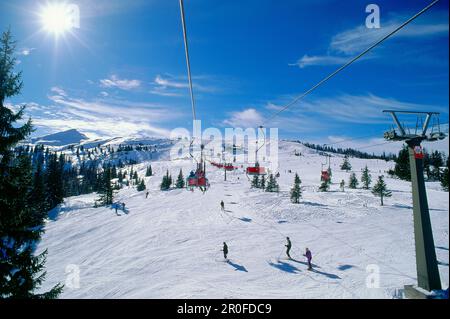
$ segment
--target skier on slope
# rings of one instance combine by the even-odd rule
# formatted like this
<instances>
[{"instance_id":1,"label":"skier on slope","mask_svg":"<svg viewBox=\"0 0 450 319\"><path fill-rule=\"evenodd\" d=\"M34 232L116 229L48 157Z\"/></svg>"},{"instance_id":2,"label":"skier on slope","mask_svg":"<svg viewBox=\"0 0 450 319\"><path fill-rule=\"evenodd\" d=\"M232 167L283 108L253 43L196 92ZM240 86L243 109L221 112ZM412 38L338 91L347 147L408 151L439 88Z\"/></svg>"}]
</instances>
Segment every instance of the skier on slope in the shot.
<instances>
[{"instance_id":1,"label":"skier on slope","mask_svg":"<svg viewBox=\"0 0 450 319\"><path fill-rule=\"evenodd\" d=\"M224 211L225 210L224 205L223 199L220 203L221 209L221 211Z\"/></svg>"},{"instance_id":2,"label":"skier on slope","mask_svg":"<svg viewBox=\"0 0 450 319\"><path fill-rule=\"evenodd\" d=\"M286 253L289 259L291 259L290 252L292 245L289 237L285 238L287 239L287 244L284 246L288 249L286 249Z\"/></svg>"},{"instance_id":3,"label":"skier on slope","mask_svg":"<svg viewBox=\"0 0 450 319\"><path fill-rule=\"evenodd\" d=\"M125 204L123 201L122 205L122 209L125 213Z\"/></svg>"},{"instance_id":4,"label":"skier on slope","mask_svg":"<svg viewBox=\"0 0 450 319\"><path fill-rule=\"evenodd\" d=\"M149 194L148 190L146 193L146 200L148 198Z\"/></svg>"},{"instance_id":5,"label":"skier on slope","mask_svg":"<svg viewBox=\"0 0 450 319\"><path fill-rule=\"evenodd\" d=\"M312 266L311 262L312 258L312 254L310 250L307 248L306 247L306 251L304 255L307 259L308 263L308 270L312 270Z\"/></svg>"},{"instance_id":6,"label":"skier on slope","mask_svg":"<svg viewBox=\"0 0 450 319\"><path fill-rule=\"evenodd\" d=\"M223 248L222 250L224 255L224 259L227 259L228 249L228 247L226 243L224 241L223 243Z\"/></svg>"}]
</instances>

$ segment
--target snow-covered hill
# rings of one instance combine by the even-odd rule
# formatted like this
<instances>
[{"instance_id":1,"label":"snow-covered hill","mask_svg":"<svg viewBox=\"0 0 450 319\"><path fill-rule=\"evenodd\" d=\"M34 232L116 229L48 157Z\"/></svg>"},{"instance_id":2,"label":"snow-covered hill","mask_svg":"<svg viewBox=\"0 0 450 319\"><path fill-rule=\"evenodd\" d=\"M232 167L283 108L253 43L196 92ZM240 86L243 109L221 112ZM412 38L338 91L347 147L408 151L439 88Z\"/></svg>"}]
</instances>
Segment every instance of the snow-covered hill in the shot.
<instances>
[{"instance_id":1,"label":"snow-covered hill","mask_svg":"<svg viewBox=\"0 0 450 319\"><path fill-rule=\"evenodd\" d=\"M31 138L31 143L36 144L41 144L58 147L69 145L78 144L84 140L86 140L89 138L87 136L79 132L75 129L69 130L32 139Z\"/></svg>"},{"instance_id":2,"label":"snow-covered hill","mask_svg":"<svg viewBox=\"0 0 450 319\"><path fill-rule=\"evenodd\" d=\"M155 176L145 178L149 196L132 188L121 189L116 196L116 202L126 203L126 212L108 207L94 208L95 194L67 198L62 206L51 213L38 251L48 249L47 276L43 289L47 289L58 282L65 283L72 278L74 268L79 270L80 280L78 289L67 285L61 298L392 298L404 285L417 283L416 274L412 214L412 197L409 183L386 177L386 182L393 194L381 208L379 200L368 190L362 189L339 191L339 183L343 178L347 183L350 173L338 169L343 157L334 155L330 158L333 172L331 192L318 192L321 166L326 158L298 143L282 141L279 146L280 183L281 191L278 195L251 188L243 167L234 172L228 172L226 182L223 171L208 165L207 172L212 186L204 195L199 191L190 192L184 189L165 192L158 190L163 175L168 169L175 178L181 168L186 175L195 165L188 159L169 160L165 157L142 158L142 163L133 166L142 178L150 162ZM438 183L427 183L428 197L441 278L444 288L449 286L449 253L448 249L449 211L448 193L441 191ZM368 165L374 180L394 165L389 161L352 159L351 164L359 179L362 167ZM290 204L289 191L292 186L295 172L302 178L303 196L300 204ZM379 270L380 288L368 288L366 282L372 269ZM307 271L303 254L306 246L313 252L314 271ZM285 236L292 238L292 261L285 258ZM224 241L229 245L229 262L225 262L220 250ZM225 203L225 212L221 212L219 204L222 199ZM170 141L159 141L158 146L167 143L165 150L171 145ZM104 142L121 144L119 140Z\"/></svg>"}]
</instances>

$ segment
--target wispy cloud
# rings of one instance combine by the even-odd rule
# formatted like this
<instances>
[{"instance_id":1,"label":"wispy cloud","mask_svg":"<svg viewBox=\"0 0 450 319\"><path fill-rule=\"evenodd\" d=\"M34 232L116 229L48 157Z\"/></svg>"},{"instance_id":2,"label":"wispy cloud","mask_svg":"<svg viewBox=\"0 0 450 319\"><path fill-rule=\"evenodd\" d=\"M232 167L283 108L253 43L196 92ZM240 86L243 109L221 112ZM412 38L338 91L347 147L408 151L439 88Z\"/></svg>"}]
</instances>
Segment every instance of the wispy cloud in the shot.
<instances>
[{"instance_id":1,"label":"wispy cloud","mask_svg":"<svg viewBox=\"0 0 450 319\"><path fill-rule=\"evenodd\" d=\"M318 98L307 101L298 102L298 105L291 108L287 112L301 113L309 115L311 117L318 117L324 119L330 119L344 123L377 124L389 123L390 119L381 111L385 109L410 110L423 109L440 112L448 114L448 108L437 105L429 105L403 101L389 97L382 97L370 93L363 95L357 95L343 94L331 97L323 98ZM280 101L289 101L293 99L285 97ZM284 105L285 103L278 103Z\"/></svg>"},{"instance_id":2,"label":"wispy cloud","mask_svg":"<svg viewBox=\"0 0 450 319\"><path fill-rule=\"evenodd\" d=\"M330 146L337 148L350 148L360 150L369 153L382 154L383 152L388 153L397 154L402 147L404 143L400 141L398 142L389 142L382 138L375 137L371 138L357 139L352 139L352 137L346 136L328 136L327 138L319 141L312 140L308 142L319 144L330 144ZM432 151L437 150L442 151L448 154L449 150L448 137L446 139L436 142L424 142L423 145L428 151Z\"/></svg>"},{"instance_id":3,"label":"wispy cloud","mask_svg":"<svg viewBox=\"0 0 450 319\"><path fill-rule=\"evenodd\" d=\"M133 102L126 100L121 100L109 98L96 98L90 99L73 97L66 91L59 87L53 87L48 96L50 103L45 105L34 103L27 103L27 112L32 118L34 123L37 127L39 132L44 131L48 133L75 128L85 133L95 136L127 136L141 133L149 135L168 136L170 131L161 126L165 123L168 123L182 116L182 113L176 108L161 104Z\"/></svg>"},{"instance_id":4,"label":"wispy cloud","mask_svg":"<svg viewBox=\"0 0 450 319\"><path fill-rule=\"evenodd\" d=\"M157 95L170 97L186 95L188 92L189 85L187 77L183 76L175 76L167 74L163 76L158 74L153 81L153 87L150 91L150 93ZM211 84L216 82L213 78L206 76L194 76L193 79L193 86L195 91L200 92L212 93L216 93L224 89L219 87L215 84ZM210 82L206 85L202 83L209 81Z\"/></svg>"},{"instance_id":5,"label":"wispy cloud","mask_svg":"<svg viewBox=\"0 0 450 319\"><path fill-rule=\"evenodd\" d=\"M387 22L378 29L369 29L364 26L359 26L337 34L332 39L330 45L330 50L334 52L341 53L348 55L358 53L362 51L381 38L385 35L391 32L402 23L403 19L395 18ZM435 36L448 34L449 28L448 24L440 23L422 23L420 24L412 24L406 27L395 35L396 38L410 37L415 38L427 36Z\"/></svg>"},{"instance_id":6,"label":"wispy cloud","mask_svg":"<svg viewBox=\"0 0 450 319\"><path fill-rule=\"evenodd\" d=\"M122 79L120 78L116 75L111 75L109 78L100 80L100 83L102 87L107 88L118 88L122 90L133 90L139 88L141 85L141 81L136 79Z\"/></svg>"},{"instance_id":7,"label":"wispy cloud","mask_svg":"<svg viewBox=\"0 0 450 319\"><path fill-rule=\"evenodd\" d=\"M51 88L51 93L53 93L57 95L58 96L66 97L67 95L67 93L62 88L55 86Z\"/></svg>"},{"instance_id":8,"label":"wispy cloud","mask_svg":"<svg viewBox=\"0 0 450 319\"><path fill-rule=\"evenodd\" d=\"M288 65L293 66L297 66L301 68L304 68L308 66L325 65L332 65L343 64L349 60L350 59L346 57L334 56L327 55L321 56L309 56L305 54L304 56L299 59L296 63L290 64Z\"/></svg>"},{"instance_id":9,"label":"wispy cloud","mask_svg":"<svg viewBox=\"0 0 450 319\"><path fill-rule=\"evenodd\" d=\"M18 57L19 56L29 56L32 52L33 50L34 52L35 48L23 48L21 49L17 52Z\"/></svg>"},{"instance_id":10,"label":"wispy cloud","mask_svg":"<svg viewBox=\"0 0 450 319\"><path fill-rule=\"evenodd\" d=\"M313 66L340 65L348 61L348 59L356 54L361 52L390 32L400 25L406 18L406 16L397 16L382 24L382 27L378 29L375 28L371 29L365 27L365 25L360 25L336 34L332 37L326 54L320 55L310 55L306 54L295 63L289 65L302 68ZM420 22L416 22L408 26L394 35L394 38L411 38L415 40L428 37L448 35L449 29L448 23L430 21ZM371 54L370 56L366 56L365 59L379 57L383 56Z\"/></svg>"},{"instance_id":11,"label":"wispy cloud","mask_svg":"<svg viewBox=\"0 0 450 319\"><path fill-rule=\"evenodd\" d=\"M244 128L251 127L255 127L259 125L263 122L263 118L262 114L257 111L257 110L253 108L249 108L242 111L234 112L230 113L230 117L222 122L223 124L228 126L235 127L240 127Z\"/></svg>"}]
</instances>

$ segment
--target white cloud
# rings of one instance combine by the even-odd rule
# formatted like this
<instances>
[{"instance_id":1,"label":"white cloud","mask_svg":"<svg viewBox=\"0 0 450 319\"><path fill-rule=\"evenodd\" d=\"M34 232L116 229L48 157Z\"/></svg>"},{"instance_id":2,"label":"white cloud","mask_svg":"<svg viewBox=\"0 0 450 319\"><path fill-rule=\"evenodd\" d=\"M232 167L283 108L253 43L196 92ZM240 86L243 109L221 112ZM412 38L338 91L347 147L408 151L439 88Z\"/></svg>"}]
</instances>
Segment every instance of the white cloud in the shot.
<instances>
[{"instance_id":1,"label":"white cloud","mask_svg":"<svg viewBox=\"0 0 450 319\"><path fill-rule=\"evenodd\" d=\"M29 56L32 52L33 50L34 52L35 48L23 48L17 52L17 55L22 56Z\"/></svg>"},{"instance_id":2,"label":"white cloud","mask_svg":"<svg viewBox=\"0 0 450 319\"><path fill-rule=\"evenodd\" d=\"M295 65L301 68L308 67L306 66L327 65L334 65L343 64L349 61L349 57L343 57L327 55L321 56L309 56L305 54L302 58L299 59L296 63L292 64L290 64L291 66Z\"/></svg>"},{"instance_id":3,"label":"white cloud","mask_svg":"<svg viewBox=\"0 0 450 319\"><path fill-rule=\"evenodd\" d=\"M120 79L117 75L113 75L107 79L104 79L100 80L101 86L105 87L106 88L118 88L124 90L131 90L139 88L141 85L141 81L136 79Z\"/></svg>"},{"instance_id":4,"label":"white cloud","mask_svg":"<svg viewBox=\"0 0 450 319\"><path fill-rule=\"evenodd\" d=\"M239 112L232 112L230 118L223 121L223 124L233 127L243 127L241 128L255 127L259 125L263 122L263 118L261 114L257 110L253 108L249 108Z\"/></svg>"},{"instance_id":5,"label":"white cloud","mask_svg":"<svg viewBox=\"0 0 450 319\"><path fill-rule=\"evenodd\" d=\"M109 95L110 94L104 91L103 91L99 93L101 94L100 95L104 97L108 97Z\"/></svg>"},{"instance_id":6,"label":"white cloud","mask_svg":"<svg viewBox=\"0 0 450 319\"><path fill-rule=\"evenodd\" d=\"M61 88L56 86L51 88L51 92L56 94L60 96L66 97L67 95L67 93Z\"/></svg>"},{"instance_id":7,"label":"white cloud","mask_svg":"<svg viewBox=\"0 0 450 319\"><path fill-rule=\"evenodd\" d=\"M352 137L346 136L328 136L326 140L322 140L318 142L313 142L311 143L323 144L327 144L335 148L343 148L341 149L349 148L356 149L365 152L370 153L381 154L384 152L387 154L391 153L393 154L397 154L404 144L403 142L399 141L394 142L390 142L386 140L381 137L368 138L364 139L352 139ZM422 142L423 147L429 151L438 150L447 154L449 153L449 141L448 137L442 141L434 142Z\"/></svg>"},{"instance_id":8,"label":"white cloud","mask_svg":"<svg viewBox=\"0 0 450 319\"><path fill-rule=\"evenodd\" d=\"M387 22L378 29L369 29L364 26L359 26L349 30L336 34L332 39L330 45L330 49L335 52L348 55L358 53L366 49L372 44L383 37L385 35L391 32L402 23L402 19L394 19ZM425 24L412 24L407 26L394 35L395 38L408 37L415 37L430 36L446 34L449 30L448 24Z\"/></svg>"},{"instance_id":9,"label":"white cloud","mask_svg":"<svg viewBox=\"0 0 450 319\"><path fill-rule=\"evenodd\" d=\"M329 45L327 54L321 55L315 55L311 56L306 54L295 63L291 64L302 68L309 66L328 65L339 65L343 64L356 54L361 52L369 47L378 40L398 27L402 22L406 20L406 17L395 17L382 24L380 29L369 29L363 24L336 34L332 38ZM412 38L417 39L425 37L448 35L449 29L448 23L422 22L414 22L398 32L392 38ZM364 59L376 57L372 53Z\"/></svg>"},{"instance_id":10,"label":"white cloud","mask_svg":"<svg viewBox=\"0 0 450 319\"><path fill-rule=\"evenodd\" d=\"M161 76L162 75L157 75L154 80L153 84L154 86L150 93L157 95L164 96L171 96L171 97L184 95L188 92L189 84L187 78L183 76L176 77L171 75ZM213 79L207 76L194 76L193 79L193 87L195 91L211 93L221 91L219 87L212 85ZM208 80L210 82L209 85L203 85L199 84L200 81L204 82Z\"/></svg>"},{"instance_id":11,"label":"white cloud","mask_svg":"<svg viewBox=\"0 0 450 319\"><path fill-rule=\"evenodd\" d=\"M168 136L170 131L160 126L165 122L167 123L182 116L178 109L164 105L149 103L141 103L108 98L96 99L86 99L70 97L68 93L59 87L53 87L48 97L51 103L47 105L42 105L34 103L27 104L27 112L32 118L39 131L52 132L74 128L94 136L128 136L140 133L146 135Z\"/></svg>"},{"instance_id":12,"label":"white cloud","mask_svg":"<svg viewBox=\"0 0 450 319\"><path fill-rule=\"evenodd\" d=\"M177 88L188 88L189 86L187 82L177 82L177 81L165 78L159 75L157 75L154 81L156 84L162 87Z\"/></svg>"},{"instance_id":13,"label":"white cloud","mask_svg":"<svg viewBox=\"0 0 450 319\"><path fill-rule=\"evenodd\" d=\"M448 109L440 106L421 104L397 100L393 98L377 96L371 93L364 95L353 95L345 94L327 98L320 98L309 101L300 101L297 106L293 106L289 111L298 113L302 112L312 115L320 115L320 118L349 123L370 124L380 124L390 122L390 118L381 112L386 109L405 110L412 110L421 109L440 112L444 113L448 113Z\"/></svg>"}]
</instances>

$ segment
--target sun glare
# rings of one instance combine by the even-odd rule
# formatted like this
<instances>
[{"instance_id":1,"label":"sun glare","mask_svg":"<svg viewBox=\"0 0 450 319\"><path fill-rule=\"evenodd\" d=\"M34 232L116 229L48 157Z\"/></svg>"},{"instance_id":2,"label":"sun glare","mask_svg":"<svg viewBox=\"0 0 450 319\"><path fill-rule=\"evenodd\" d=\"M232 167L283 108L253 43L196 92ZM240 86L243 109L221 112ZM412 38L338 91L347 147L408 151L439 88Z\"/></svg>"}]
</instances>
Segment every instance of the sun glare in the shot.
<instances>
[{"instance_id":1,"label":"sun glare","mask_svg":"<svg viewBox=\"0 0 450 319\"><path fill-rule=\"evenodd\" d=\"M72 17L65 4L49 4L43 8L40 14L43 27L47 32L52 33L56 35L60 35L64 33L72 28Z\"/></svg>"}]
</instances>

